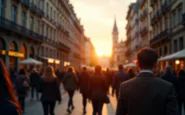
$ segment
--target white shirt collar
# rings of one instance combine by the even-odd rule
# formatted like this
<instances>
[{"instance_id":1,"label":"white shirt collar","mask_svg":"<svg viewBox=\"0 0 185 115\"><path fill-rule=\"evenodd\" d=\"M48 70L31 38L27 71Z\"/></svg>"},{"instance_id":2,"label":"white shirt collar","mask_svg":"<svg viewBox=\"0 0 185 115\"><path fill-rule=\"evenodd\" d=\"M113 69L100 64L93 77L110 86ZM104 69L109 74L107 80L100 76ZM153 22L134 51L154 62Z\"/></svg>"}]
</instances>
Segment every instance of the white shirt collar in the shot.
<instances>
[{"instance_id":1,"label":"white shirt collar","mask_svg":"<svg viewBox=\"0 0 185 115\"><path fill-rule=\"evenodd\" d=\"M150 70L141 70L140 73L152 73L152 74L154 73Z\"/></svg>"}]
</instances>

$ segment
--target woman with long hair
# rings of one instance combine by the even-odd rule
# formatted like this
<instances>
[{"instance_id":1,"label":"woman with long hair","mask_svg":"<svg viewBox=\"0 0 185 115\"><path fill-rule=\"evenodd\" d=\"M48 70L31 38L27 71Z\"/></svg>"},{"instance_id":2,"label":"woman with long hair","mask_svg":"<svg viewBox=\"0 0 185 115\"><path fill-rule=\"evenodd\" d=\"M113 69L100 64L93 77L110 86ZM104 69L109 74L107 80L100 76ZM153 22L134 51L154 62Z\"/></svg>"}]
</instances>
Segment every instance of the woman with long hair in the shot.
<instances>
[{"instance_id":1,"label":"woman with long hair","mask_svg":"<svg viewBox=\"0 0 185 115\"><path fill-rule=\"evenodd\" d=\"M24 113L25 105L25 99L28 95L29 87L30 87L29 78L27 73L25 69L20 69L19 74L18 72L18 76L16 82L16 87L15 85L17 93L19 102L21 104L22 110Z\"/></svg>"},{"instance_id":2,"label":"woman with long hair","mask_svg":"<svg viewBox=\"0 0 185 115\"><path fill-rule=\"evenodd\" d=\"M61 100L61 96L60 91L59 84L56 77L54 70L52 66L48 66L45 70L43 75L42 78L40 85L39 91L40 91L42 95L41 96L41 100L44 112L44 115L49 115L50 112L50 115L54 115L54 110L56 101L58 101L60 105Z\"/></svg>"},{"instance_id":3,"label":"woman with long hair","mask_svg":"<svg viewBox=\"0 0 185 115\"><path fill-rule=\"evenodd\" d=\"M10 79L7 69L6 69L4 64L2 60L0 58L0 114L5 115L20 115L22 114L21 109L21 108L17 99L16 100L15 92Z\"/></svg>"},{"instance_id":4,"label":"woman with long hair","mask_svg":"<svg viewBox=\"0 0 185 115\"><path fill-rule=\"evenodd\" d=\"M64 87L68 93L69 97L68 105L67 112L71 113L71 110L75 109L74 108L73 99L74 93L77 88L78 84L78 79L75 73L75 71L73 67L69 67L67 72L64 77L63 83L64 85Z\"/></svg>"}]
</instances>

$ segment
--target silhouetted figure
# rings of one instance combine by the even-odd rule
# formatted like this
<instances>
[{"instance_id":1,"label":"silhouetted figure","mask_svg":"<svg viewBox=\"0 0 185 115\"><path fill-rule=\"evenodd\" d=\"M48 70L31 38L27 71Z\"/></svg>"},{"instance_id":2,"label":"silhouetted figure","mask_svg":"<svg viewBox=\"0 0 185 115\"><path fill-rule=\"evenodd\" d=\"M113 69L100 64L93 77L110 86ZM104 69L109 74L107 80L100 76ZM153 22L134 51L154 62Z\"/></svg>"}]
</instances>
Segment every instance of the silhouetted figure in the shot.
<instances>
[{"instance_id":1,"label":"silhouetted figure","mask_svg":"<svg viewBox=\"0 0 185 115\"><path fill-rule=\"evenodd\" d=\"M52 66L48 66L45 70L44 74L43 74L39 89L39 90L41 93L41 99L40 99L42 103L44 114L45 115L49 115L50 112L50 115L54 115L54 110L56 102L57 101L58 101L60 105L61 101L61 96L60 91L59 84L57 80L56 76L54 72L54 70Z\"/></svg>"},{"instance_id":2,"label":"silhouetted figure","mask_svg":"<svg viewBox=\"0 0 185 115\"><path fill-rule=\"evenodd\" d=\"M74 108L73 99L74 93L77 88L78 80L77 76L75 75L75 71L73 67L71 67L67 70L69 71L65 74L63 82L64 86L64 87L68 93L69 97L68 108L67 107L67 112L71 113L71 110L75 109Z\"/></svg>"},{"instance_id":3,"label":"silhouetted figure","mask_svg":"<svg viewBox=\"0 0 185 115\"><path fill-rule=\"evenodd\" d=\"M144 48L137 53L137 57L138 63L137 65L140 70L140 72L138 76L126 82L123 82L120 87L120 94L119 96L117 108L116 115L179 115L179 112L177 100L174 87L173 84L172 84L161 79L162 78L155 77L152 71L155 67L158 59L158 55L156 51L150 48Z\"/></svg>"},{"instance_id":4,"label":"silhouetted figure","mask_svg":"<svg viewBox=\"0 0 185 115\"><path fill-rule=\"evenodd\" d=\"M184 92L185 86L185 71L183 70L179 70L178 73L178 78L180 82L180 87L179 100L179 106L180 112L182 115L181 111L182 113L182 104L185 105L185 91ZM185 106L184 106L183 110L185 111Z\"/></svg>"},{"instance_id":5,"label":"silhouetted figure","mask_svg":"<svg viewBox=\"0 0 185 115\"><path fill-rule=\"evenodd\" d=\"M31 92L31 102L33 100L34 96L34 91L36 94L37 100L39 100L38 87L41 79L39 74L35 68L34 68L31 73L30 76Z\"/></svg>"},{"instance_id":6,"label":"silhouetted figure","mask_svg":"<svg viewBox=\"0 0 185 115\"><path fill-rule=\"evenodd\" d=\"M28 95L28 92L30 87L30 83L29 78L25 69L21 69L19 72L19 76L17 77L16 84L16 89L18 97L19 102L21 105L23 111L24 113L25 105L25 99Z\"/></svg>"},{"instance_id":7,"label":"silhouetted figure","mask_svg":"<svg viewBox=\"0 0 185 115\"><path fill-rule=\"evenodd\" d=\"M0 60L0 114L3 115L22 115L21 109L21 105L20 107L19 103L16 98L14 89L8 73L7 69L6 69L4 64L2 60Z\"/></svg>"},{"instance_id":8,"label":"silhouetted figure","mask_svg":"<svg viewBox=\"0 0 185 115\"><path fill-rule=\"evenodd\" d=\"M102 115L102 110L104 102L105 99L108 91L108 84L107 84L105 76L101 73L101 66L96 66L95 69L95 73L90 77L89 86L89 97L92 102L93 108L93 115L99 114L97 115Z\"/></svg>"},{"instance_id":9,"label":"silhouetted figure","mask_svg":"<svg viewBox=\"0 0 185 115\"><path fill-rule=\"evenodd\" d=\"M135 77L135 74L131 68L128 70L128 72L130 79Z\"/></svg>"},{"instance_id":10,"label":"silhouetted figure","mask_svg":"<svg viewBox=\"0 0 185 115\"><path fill-rule=\"evenodd\" d=\"M108 67L106 73L105 71L105 76L109 87L110 86L112 85L112 74L109 69Z\"/></svg>"},{"instance_id":11,"label":"silhouetted figure","mask_svg":"<svg viewBox=\"0 0 185 115\"><path fill-rule=\"evenodd\" d=\"M88 95L88 91L89 79L90 77L87 71L87 68L85 67L83 67L83 72L80 74L79 78L80 92L82 95L82 99L83 107L84 115L86 112L86 107Z\"/></svg>"},{"instance_id":12,"label":"silhouetted figure","mask_svg":"<svg viewBox=\"0 0 185 115\"><path fill-rule=\"evenodd\" d=\"M123 67L123 65L119 65L118 67L119 71L115 73L114 77L113 78L113 86L116 92L116 97L118 100L118 97L120 85L122 82L129 80L129 76L128 73L124 72ZM112 95L114 96L114 91Z\"/></svg>"}]
</instances>

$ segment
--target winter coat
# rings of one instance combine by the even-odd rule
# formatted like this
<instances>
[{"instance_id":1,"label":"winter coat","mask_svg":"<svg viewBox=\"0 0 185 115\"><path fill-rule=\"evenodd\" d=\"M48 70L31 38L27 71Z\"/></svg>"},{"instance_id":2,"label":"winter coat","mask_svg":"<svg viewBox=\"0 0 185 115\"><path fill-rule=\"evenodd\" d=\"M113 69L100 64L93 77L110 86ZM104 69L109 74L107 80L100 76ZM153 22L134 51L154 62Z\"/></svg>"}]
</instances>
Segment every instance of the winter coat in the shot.
<instances>
[{"instance_id":1,"label":"winter coat","mask_svg":"<svg viewBox=\"0 0 185 115\"><path fill-rule=\"evenodd\" d=\"M78 80L77 76L73 73L71 72L67 72L64 77L63 84L64 84L64 88L68 91L73 91L77 89L78 84Z\"/></svg>"},{"instance_id":2,"label":"winter coat","mask_svg":"<svg viewBox=\"0 0 185 115\"><path fill-rule=\"evenodd\" d=\"M41 92L41 99L39 100L43 101L47 101L51 102L49 101L53 102L57 101L61 101L61 97L59 84L56 78L54 78L51 82L47 82L42 79L39 86L39 92Z\"/></svg>"},{"instance_id":3,"label":"winter coat","mask_svg":"<svg viewBox=\"0 0 185 115\"><path fill-rule=\"evenodd\" d=\"M30 82L31 86L38 86L38 85L40 81L40 77L39 73L35 72L32 72L30 75Z\"/></svg>"},{"instance_id":4,"label":"winter coat","mask_svg":"<svg viewBox=\"0 0 185 115\"><path fill-rule=\"evenodd\" d=\"M80 76L79 77L80 93L85 94L87 95L88 93L88 85L90 76L89 75L87 72L82 72Z\"/></svg>"},{"instance_id":5,"label":"winter coat","mask_svg":"<svg viewBox=\"0 0 185 115\"><path fill-rule=\"evenodd\" d=\"M0 103L0 115L19 115L18 110L17 112L17 108L15 104L9 100L1 100Z\"/></svg>"}]
</instances>

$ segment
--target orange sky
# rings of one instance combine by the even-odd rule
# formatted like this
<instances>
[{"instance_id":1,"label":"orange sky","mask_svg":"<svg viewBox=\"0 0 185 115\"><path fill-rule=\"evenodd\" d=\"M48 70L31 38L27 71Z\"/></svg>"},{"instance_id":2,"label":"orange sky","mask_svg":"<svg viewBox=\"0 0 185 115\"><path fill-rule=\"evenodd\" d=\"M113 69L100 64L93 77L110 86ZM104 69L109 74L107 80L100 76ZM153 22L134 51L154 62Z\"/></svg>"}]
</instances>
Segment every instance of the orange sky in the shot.
<instances>
[{"instance_id":1,"label":"orange sky","mask_svg":"<svg viewBox=\"0 0 185 115\"><path fill-rule=\"evenodd\" d=\"M118 29L119 29L119 38L125 40L126 38L126 33L125 29L126 23L126 16L129 4L132 2L134 2L137 0L70 0L70 1L73 5L78 18L80 18L83 25L84 25L85 31L86 36L90 38L96 49L96 51L99 55L100 53L104 55L110 56L112 51L112 32L114 21L114 16L116 16Z\"/></svg>"}]
</instances>

